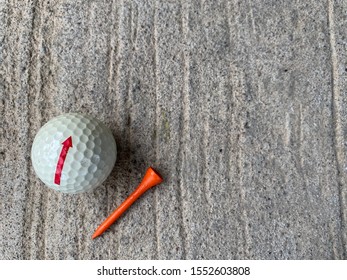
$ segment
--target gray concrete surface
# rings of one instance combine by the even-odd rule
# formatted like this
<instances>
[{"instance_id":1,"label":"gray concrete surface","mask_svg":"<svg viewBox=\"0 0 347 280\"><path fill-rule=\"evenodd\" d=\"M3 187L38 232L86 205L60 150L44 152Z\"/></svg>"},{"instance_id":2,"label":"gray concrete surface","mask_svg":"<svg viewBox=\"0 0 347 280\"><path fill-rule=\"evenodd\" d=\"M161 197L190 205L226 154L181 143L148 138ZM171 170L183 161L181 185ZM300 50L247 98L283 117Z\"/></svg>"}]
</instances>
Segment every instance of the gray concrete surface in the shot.
<instances>
[{"instance_id":1,"label":"gray concrete surface","mask_svg":"<svg viewBox=\"0 0 347 280\"><path fill-rule=\"evenodd\" d=\"M347 255L347 154L346 150L347 140L347 0L164 1L0 0L0 133L1 137L0 164L1 200L0 259L346 259ZM111 128L118 144L119 156L113 172L104 184L93 193L77 195L59 194L45 187L34 174L30 159L31 144L36 132L49 119L64 112L84 112L99 118ZM117 222L101 237L92 241L91 236L97 225L134 189L149 165L156 167L165 179L165 183L149 191Z\"/></svg>"}]
</instances>

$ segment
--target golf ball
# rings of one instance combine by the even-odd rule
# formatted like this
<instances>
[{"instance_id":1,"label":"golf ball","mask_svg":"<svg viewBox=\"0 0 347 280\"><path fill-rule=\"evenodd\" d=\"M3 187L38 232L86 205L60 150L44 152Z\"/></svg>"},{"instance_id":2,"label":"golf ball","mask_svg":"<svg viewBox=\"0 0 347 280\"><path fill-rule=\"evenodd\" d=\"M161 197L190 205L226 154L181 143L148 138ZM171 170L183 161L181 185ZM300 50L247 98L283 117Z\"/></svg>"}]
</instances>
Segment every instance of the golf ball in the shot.
<instances>
[{"instance_id":1,"label":"golf ball","mask_svg":"<svg viewBox=\"0 0 347 280\"><path fill-rule=\"evenodd\" d=\"M115 164L117 152L116 143L110 130L104 124L92 117L76 113L67 113L54 118L47 122L38 132L34 139L31 152L31 157L34 170L38 177L42 180L44 184L53 189L65 193L78 193L90 191L102 184L109 175Z\"/></svg>"}]
</instances>

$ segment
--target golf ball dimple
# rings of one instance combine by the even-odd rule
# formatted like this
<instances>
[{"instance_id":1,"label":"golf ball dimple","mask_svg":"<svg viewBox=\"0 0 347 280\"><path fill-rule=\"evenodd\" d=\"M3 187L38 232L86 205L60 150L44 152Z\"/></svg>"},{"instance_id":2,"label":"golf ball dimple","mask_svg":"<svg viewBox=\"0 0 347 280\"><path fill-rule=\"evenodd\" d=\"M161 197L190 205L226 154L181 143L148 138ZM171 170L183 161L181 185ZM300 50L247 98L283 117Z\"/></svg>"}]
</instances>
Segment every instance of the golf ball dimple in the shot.
<instances>
[{"instance_id":1,"label":"golf ball dimple","mask_svg":"<svg viewBox=\"0 0 347 280\"><path fill-rule=\"evenodd\" d=\"M90 191L101 185L111 172L115 164L117 153L116 143L110 130L104 124L92 117L76 113L67 113L59 116L48 121L38 132L33 142L31 153L32 164L35 172L44 184L53 189L65 193L78 193Z\"/></svg>"}]
</instances>

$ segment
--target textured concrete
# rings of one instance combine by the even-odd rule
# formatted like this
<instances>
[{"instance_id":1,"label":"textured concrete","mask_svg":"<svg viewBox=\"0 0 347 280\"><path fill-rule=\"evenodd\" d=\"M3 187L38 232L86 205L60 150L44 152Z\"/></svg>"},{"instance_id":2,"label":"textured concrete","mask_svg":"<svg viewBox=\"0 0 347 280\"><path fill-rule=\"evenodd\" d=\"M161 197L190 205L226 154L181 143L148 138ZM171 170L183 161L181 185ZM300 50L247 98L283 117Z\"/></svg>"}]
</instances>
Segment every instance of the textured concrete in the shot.
<instances>
[{"instance_id":1,"label":"textured concrete","mask_svg":"<svg viewBox=\"0 0 347 280\"><path fill-rule=\"evenodd\" d=\"M164 1L0 0L0 133L1 137L0 164L1 208L0 259L347 259L347 253L347 108L347 0ZM42 124L62 112L84 112L99 118L111 128L118 144L119 154L116 165L109 179L93 193L77 195L63 195L46 188L35 176L30 160L30 151L33 138ZM165 179L165 183L149 191L117 222L101 237L92 241L91 236L97 225L134 189L149 165L156 167Z\"/></svg>"}]
</instances>

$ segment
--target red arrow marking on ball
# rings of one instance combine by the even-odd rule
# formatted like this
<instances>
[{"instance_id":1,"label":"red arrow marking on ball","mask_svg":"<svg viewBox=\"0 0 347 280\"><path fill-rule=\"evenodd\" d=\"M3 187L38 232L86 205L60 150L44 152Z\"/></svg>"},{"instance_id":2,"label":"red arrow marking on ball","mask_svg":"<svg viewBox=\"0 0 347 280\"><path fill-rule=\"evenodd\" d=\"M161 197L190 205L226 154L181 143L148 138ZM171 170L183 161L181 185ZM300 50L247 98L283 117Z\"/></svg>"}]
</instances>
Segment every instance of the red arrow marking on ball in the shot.
<instances>
[{"instance_id":1,"label":"red arrow marking on ball","mask_svg":"<svg viewBox=\"0 0 347 280\"><path fill-rule=\"evenodd\" d=\"M62 171L65 161L69 148L73 147L72 142L72 137L70 136L63 142L62 143L63 146L58 160L55 175L54 182L55 184L60 185L60 182Z\"/></svg>"}]
</instances>

